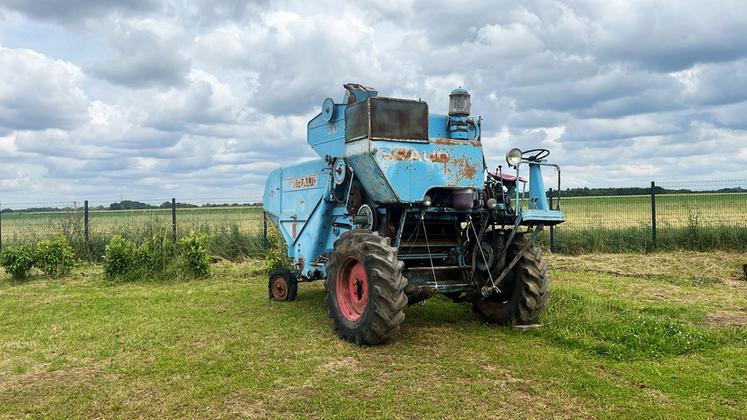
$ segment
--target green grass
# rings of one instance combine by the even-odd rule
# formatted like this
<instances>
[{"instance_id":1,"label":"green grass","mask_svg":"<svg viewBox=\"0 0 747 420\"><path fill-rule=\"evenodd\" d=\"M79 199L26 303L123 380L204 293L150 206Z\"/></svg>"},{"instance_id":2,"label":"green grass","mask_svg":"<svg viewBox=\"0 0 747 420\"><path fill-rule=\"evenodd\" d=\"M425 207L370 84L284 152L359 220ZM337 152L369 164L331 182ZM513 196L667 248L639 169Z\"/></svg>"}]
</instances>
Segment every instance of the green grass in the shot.
<instances>
[{"instance_id":1,"label":"green grass","mask_svg":"<svg viewBox=\"0 0 747 420\"><path fill-rule=\"evenodd\" d=\"M447 417L633 417L740 418L747 412L747 282L737 279L747 254L676 253L646 255L606 255L552 258L553 294L541 328L523 333L480 323L469 307L437 299L408 308L402 332L392 344L378 347L359 347L339 340L329 328L321 283L301 284L296 303L268 302L262 262L214 265L212 279L181 282L110 283L102 279L98 266L83 266L64 279L52 280L38 274L22 284L0 277L0 416L85 417L333 417Z\"/></svg>"},{"instance_id":2,"label":"green grass","mask_svg":"<svg viewBox=\"0 0 747 420\"><path fill-rule=\"evenodd\" d=\"M738 216L747 210L747 193L692 193L690 194L660 194L656 196L657 218L659 225L673 227L687 227L695 217L704 225L726 225L747 227L747 220ZM561 206L568 216L568 221L578 226L592 226L608 228L637 227L650 224L651 216L651 196L599 196L562 198Z\"/></svg>"},{"instance_id":3,"label":"green grass","mask_svg":"<svg viewBox=\"0 0 747 420\"><path fill-rule=\"evenodd\" d=\"M729 250L734 251L747 250L747 227L720 226L661 227L657 228L657 240L654 244L650 227L610 228L591 227L585 228L576 228L569 222L556 228L555 238L555 252L577 254L600 252L649 252L653 251L690 250L702 251L715 250ZM540 237L541 242L546 248L549 243L547 230Z\"/></svg>"}]
</instances>

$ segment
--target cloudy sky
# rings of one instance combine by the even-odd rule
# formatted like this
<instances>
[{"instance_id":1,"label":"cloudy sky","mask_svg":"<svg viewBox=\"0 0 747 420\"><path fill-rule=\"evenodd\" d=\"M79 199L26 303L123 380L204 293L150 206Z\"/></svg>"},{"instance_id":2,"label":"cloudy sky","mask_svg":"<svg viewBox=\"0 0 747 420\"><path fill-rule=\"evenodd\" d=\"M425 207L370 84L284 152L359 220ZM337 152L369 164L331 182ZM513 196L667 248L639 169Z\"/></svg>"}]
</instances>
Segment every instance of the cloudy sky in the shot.
<instances>
[{"instance_id":1,"label":"cloudy sky","mask_svg":"<svg viewBox=\"0 0 747 420\"><path fill-rule=\"evenodd\" d=\"M587 0L479 1L261 1L119 0L0 0L0 202L127 199L257 197L271 168L314 157L305 140L305 125L328 95L341 101L344 82L358 82L378 88L381 95L428 100L432 112L446 113L449 90L462 85L472 93L473 113L484 116L484 143L490 167L501 163L508 147L548 147L563 168L567 186L641 185L653 180L747 178L747 4L743 1L607 1Z\"/></svg>"}]
</instances>

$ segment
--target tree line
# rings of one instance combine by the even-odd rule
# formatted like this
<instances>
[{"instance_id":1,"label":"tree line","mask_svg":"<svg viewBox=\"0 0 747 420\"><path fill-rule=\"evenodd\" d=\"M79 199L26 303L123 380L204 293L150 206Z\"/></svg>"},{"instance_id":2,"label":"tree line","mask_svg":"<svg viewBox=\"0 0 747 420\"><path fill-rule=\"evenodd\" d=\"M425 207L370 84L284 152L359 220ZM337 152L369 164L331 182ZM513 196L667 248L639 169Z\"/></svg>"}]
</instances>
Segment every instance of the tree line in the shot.
<instances>
[{"instance_id":1,"label":"tree line","mask_svg":"<svg viewBox=\"0 0 747 420\"><path fill-rule=\"evenodd\" d=\"M124 200L119 202L113 202L107 206L103 205L93 206L88 207L91 210L137 210L160 209L168 209L172 207L171 201L166 201L159 205L153 205L137 201L129 200ZM263 203L207 203L199 205L188 203L182 203L178 202L174 205L178 208L205 208L228 207L261 207ZM23 209L16 209L4 208L0 211L4 213L19 212L41 212L70 211L81 210L83 206L77 206L53 207L31 207Z\"/></svg>"},{"instance_id":2,"label":"tree line","mask_svg":"<svg viewBox=\"0 0 747 420\"><path fill-rule=\"evenodd\" d=\"M561 195L567 197L602 196L642 195L651 195L651 187L622 187L600 188L591 188L585 187L583 188L569 188L562 190ZM654 188L656 194L670 194L709 193L740 193L747 192L747 189L740 187L728 188L724 188L716 190L702 191L696 191L689 189L667 189L656 185Z\"/></svg>"},{"instance_id":3,"label":"tree line","mask_svg":"<svg viewBox=\"0 0 747 420\"><path fill-rule=\"evenodd\" d=\"M651 195L651 187L618 187L596 188L582 187L584 188L567 188L562 191L561 196L566 197L609 196L642 195ZM89 208L93 210L132 210L165 209L171 208L172 204L169 200L159 205L154 205L132 200L123 200L119 202L113 202L107 206L101 205ZM655 185L655 194L683 194L708 192L709 193L746 193L747 189L742 187L724 188L706 191L699 191L688 189L668 189ZM262 207L262 202L246 203L208 203L200 205L176 202L176 208L251 207ZM83 206L77 207L65 206L67 207L31 207L23 209L2 208L2 213L18 212L43 212L80 210Z\"/></svg>"}]
</instances>

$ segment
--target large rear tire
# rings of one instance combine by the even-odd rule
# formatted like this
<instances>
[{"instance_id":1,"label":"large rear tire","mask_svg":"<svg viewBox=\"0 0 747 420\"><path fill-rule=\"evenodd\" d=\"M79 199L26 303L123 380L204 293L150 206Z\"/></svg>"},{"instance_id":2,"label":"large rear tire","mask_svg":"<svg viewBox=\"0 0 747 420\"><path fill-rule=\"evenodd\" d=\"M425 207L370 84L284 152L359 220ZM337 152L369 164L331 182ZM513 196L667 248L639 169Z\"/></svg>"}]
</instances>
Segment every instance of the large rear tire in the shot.
<instances>
[{"instance_id":1,"label":"large rear tire","mask_svg":"<svg viewBox=\"0 0 747 420\"><path fill-rule=\"evenodd\" d=\"M384 238L371 231L359 229L344 233L336 243L327 263L327 277L325 281L327 307L336 331L341 338L359 344L380 344L391 340L397 333L405 318L404 309L408 303L404 291L406 280L402 274L404 264L397 260L397 249L390 246L389 238Z\"/></svg>"},{"instance_id":2,"label":"large rear tire","mask_svg":"<svg viewBox=\"0 0 747 420\"><path fill-rule=\"evenodd\" d=\"M533 244L523 252L522 256L502 284L500 293L486 298L479 299L473 302L473 308L484 321L504 325L528 325L537 323L549 296L549 285L551 280L547 275L547 263L542 257L542 250ZM522 236L516 236L508 252L507 261L511 261L527 244L527 239ZM499 274L501 270L496 270L494 277Z\"/></svg>"}]
</instances>

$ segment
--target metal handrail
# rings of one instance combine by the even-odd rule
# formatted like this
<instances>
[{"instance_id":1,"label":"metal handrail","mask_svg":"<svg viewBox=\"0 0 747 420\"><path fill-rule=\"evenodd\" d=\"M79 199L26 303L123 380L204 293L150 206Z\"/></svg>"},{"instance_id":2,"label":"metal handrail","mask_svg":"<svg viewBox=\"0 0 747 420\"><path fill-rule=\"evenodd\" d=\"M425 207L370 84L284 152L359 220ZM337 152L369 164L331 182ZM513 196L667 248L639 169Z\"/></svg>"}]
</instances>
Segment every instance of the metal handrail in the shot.
<instances>
[{"instance_id":1,"label":"metal handrail","mask_svg":"<svg viewBox=\"0 0 747 420\"><path fill-rule=\"evenodd\" d=\"M517 187L516 190L516 205L519 214L522 210L521 205L521 201L519 197L518 181L520 177L520 172L519 168L523 163L530 164L535 164L541 166L550 166L555 168L557 173L557 205L555 209L550 208L550 210L560 210L561 192L561 171L560 166L556 164L548 163L541 161L531 161L523 159L515 166L516 172ZM521 198L522 200L524 198L526 187L526 183L522 189ZM531 179L528 181L531 182Z\"/></svg>"}]
</instances>

